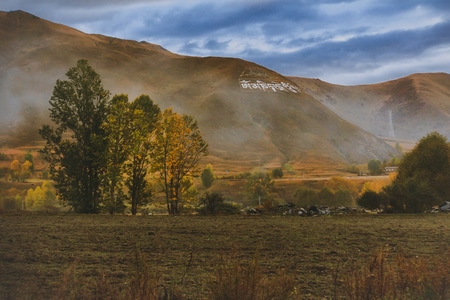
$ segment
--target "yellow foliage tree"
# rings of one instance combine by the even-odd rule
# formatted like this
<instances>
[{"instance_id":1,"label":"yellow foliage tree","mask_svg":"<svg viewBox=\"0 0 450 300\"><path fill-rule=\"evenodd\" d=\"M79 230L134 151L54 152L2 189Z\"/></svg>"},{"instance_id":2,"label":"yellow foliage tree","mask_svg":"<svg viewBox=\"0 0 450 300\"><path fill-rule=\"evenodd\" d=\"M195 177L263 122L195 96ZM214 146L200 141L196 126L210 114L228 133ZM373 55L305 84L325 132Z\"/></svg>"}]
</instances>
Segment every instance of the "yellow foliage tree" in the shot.
<instances>
[{"instance_id":1,"label":"yellow foliage tree","mask_svg":"<svg viewBox=\"0 0 450 300\"><path fill-rule=\"evenodd\" d=\"M188 176L194 176L199 174L200 170L198 166L200 159L208 154L208 146L201 136L197 123L192 116L175 114L171 109L166 109L163 113L163 119L161 125L157 128L156 143L154 150L154 163L153 168L159 175L166 197L166 203L169 214L177 214L183 193L188 190L190 186L184 179Z\"/></svg>"},{"instance_id":2,"label":"yellow foliage tree","mask_svg":"<svg viewBox=\"0 0 450 300\"><path fill-rule=\"evenodd\" d=\"M42 186L38 186L34 189L30 188L27 192L25 199L26 206L27 210L38 210L43 208L49 206L55 205L57 202L55 190L53 186L49 181L45 181Z\"/></svg>"},{"instance_id":3,"label":"yellow foliage tree","mask_svg":"<svg viewBox=\"0 0 450 300\"><path fill-rule=\"evenodd\" d=\"M358 196L362 196L365 192L370 191L377 192L375 193L380 193L384 187L385 187L392 183L392 182L395 178L397 174L396 173L392 173L387 177L389 178L382 178L371 181L369 181L365 182Z\"/></svg>"},{"instance_id":4,"label":"yellow foliage tree","mask_svg":"<svg viewBox=\"0 0 450 300\"><path fill-rule=\"evenodd\" d=\"M10 174L12 181L22 182L26 179L31 177L31 168L33 164L30 161L26 160L22 165L19 161L19 160L16 159L11 162L10 169Z\"/></svg>"}]
</instances>

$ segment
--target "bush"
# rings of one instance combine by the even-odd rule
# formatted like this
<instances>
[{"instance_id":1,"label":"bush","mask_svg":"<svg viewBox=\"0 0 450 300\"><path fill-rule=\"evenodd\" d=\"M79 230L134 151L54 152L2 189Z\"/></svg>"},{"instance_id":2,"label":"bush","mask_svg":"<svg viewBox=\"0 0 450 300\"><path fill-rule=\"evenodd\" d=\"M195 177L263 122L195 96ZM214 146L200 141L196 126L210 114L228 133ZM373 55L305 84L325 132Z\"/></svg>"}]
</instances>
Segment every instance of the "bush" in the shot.
<instances>
[{"instance_id":1,"label":"bush","mask_svg":"<svg viewBox=\"0 0 450 300\"><path fill-rule=\"evenodd\" d=\"M377 209L381 207L384 204L382 195L379 194L371 190L368 190L362 194L361 197L359 197L357 201L358 205L364 208L369 209Z\"/></svg>"},{"instance_id":2,"label":"bush","mask_svg":"<svg viewBox=\"0 0 450 300\"><path fill-rule=\"evenodd\" d=\"M284 176L283 171L284 170L280 167L278 168L276 168L272 170L272 178L282 178Z\"/></svg>"},{"instance_id":3,"label":"bush","mask_svg":"<svg viewBox=\"0 0 450 300\"><path fill-rule=\"evenodd\" d=\"M202 206L198 211L202 214L229 214L240 213L239 208L230 203L226 203L224 198L221 193L214 192L212 193L207 193L202 197L200 199L200 205Z\"/></svg>"}]
</instances>

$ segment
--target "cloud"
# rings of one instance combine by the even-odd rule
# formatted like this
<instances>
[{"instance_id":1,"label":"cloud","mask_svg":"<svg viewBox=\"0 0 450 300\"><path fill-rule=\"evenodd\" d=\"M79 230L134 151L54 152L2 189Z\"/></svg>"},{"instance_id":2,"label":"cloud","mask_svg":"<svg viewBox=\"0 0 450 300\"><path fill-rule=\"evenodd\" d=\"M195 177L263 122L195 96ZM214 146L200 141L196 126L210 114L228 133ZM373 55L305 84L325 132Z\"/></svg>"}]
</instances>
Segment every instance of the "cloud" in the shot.
<instances>
[{"instance_id":1,"label":"cloud","mask_svg":"<svg viewBox=\"0 0 450 300\"><path fill-rule=\"evenodd\" d=\"M426 72L437 67L431 63L413 64L416 58L428 59L428 54L449 44L450 1L446 0L379 1L375 0L286 0L282 1L270 0L218 0L214 1L202 0L185 1L181 0L107 0L92 1L88 0L70 1L48 0L7 0L0 5L0 10L21 9L53 21L77 28L88 33L99 33L116 37L159 44L170 51L185 55L238 57L258 63L287 75L326 78L332 78L338 83L365 83L373 79L373 69L380 73L375 77L387 80L405 72ZM441 71L450 72L450 68L444 63ZM406 68L405 62L411 63L411 68ZM341 76L337 74L354 74L350 76Z\"/></svg>"}]
</instances>

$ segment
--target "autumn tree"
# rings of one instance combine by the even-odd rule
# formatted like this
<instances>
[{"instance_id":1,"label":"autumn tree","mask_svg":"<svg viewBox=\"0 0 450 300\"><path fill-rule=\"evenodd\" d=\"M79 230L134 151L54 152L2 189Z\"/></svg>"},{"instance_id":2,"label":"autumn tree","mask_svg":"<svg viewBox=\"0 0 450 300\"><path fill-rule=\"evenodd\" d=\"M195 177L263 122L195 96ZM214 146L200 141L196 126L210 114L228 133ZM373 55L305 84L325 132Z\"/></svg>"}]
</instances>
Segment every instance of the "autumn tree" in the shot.
<instances>
[{"instance_id":1,"label":"autumn tree","mask_svg":"<svg viewBox=\"0 0 450 300\"><path fill-rule=\"evenodd\" d=\"M208 146L202 137L196 121L193 117L186 115L182 115L175 113L170 109L166 109L163 113L162 123L157 127L156 142L154 153L154 163L153 168L158 173L165 193L167 209L169 214L175 214L179 213L179 205L181 202L183 194L189 187L183 183L183 179L187 176L195 176L200 174L199 163L200 159L204 157L208 154Z\"/></svg>"},{"instance_id":2,"label":"autumn tree","mask_svg":"<svg viewBox=\"0 0 450 300\"><path fill-rule=\"evenodd\" d=\"M30 161L26 160L25 159L24 163L20 163L19 160L16 159L11 162L10 167L10 176L12 181L23 182L27 179L31 177L31 172L32 164Z\"/></svg>"},{"instance_id":3,"label":"autumn tree","mask_svg":"<svg viewBox=\"0 0 450 300\"><path fill-rule=\"evenodd\" d=\"M129 150L130 152L125 165L126 182L125 183L128 189L128 198L131 205L131 211L134 216L139 207L148 203L152 195L151 186L149 185L146 177L151 168L153 160L150 153L155 149L157 141L156 136L156 130L159 126L161 118L161 112L159 106L153 103L150 97L146 95L141 95L132 102L130 106L130 113L131 113Z\"/></svg>"},{"instance_id":4,"label":"autumn tree","mask_svg":"<svg viewBox=\"0 0 450 300\"><path fill-rule=\"evenodd\" d=\"M273 189L274 185L273 181L268 173L256 172L247 178L247 189L253 199L257 199L259 205L270 198L270 194Z\"/></svg>"},{"instance_id":5,"label":"autumn tree","mask_svg":"<svg viewBox=\"0 0 450 300\"><path fill-rule=\"evenodd\" d=\"M202 172L201 175L201 180L204 187L207 188L211 187L215 179L214 176L213 172L213 168L211 164L208 164Z\"/></svg>"},{"instance_id":6,"label":"autumn tree","mask_svg":"<svg viewBox=\"0 0 450 300\"><path fill-rule=\"evenodd\" d=\"M293 196L295 204L298 206L305 206L314 205L318 204L318 193L316 190L306 187L299 187L295 192Z\"/></svg>"},{"instance_id":7,"label":"autumn tree","mask_svg":"<svg viewBox=\"0 0 450 300\"><path fill-rule=\"evenodd\" d=\"M37 210L56 205L57 201L55 190L52 184L48 181L44 181L41 186L37 186L35 189L30 188L27 192L25 197L26 209L29 210Z\"/></svg>"},{"instance_id":8,"label":"autumn tree","mask_svg":"<svg viewBox=\"0 0 450 300\"><path fill-rule=\"evenodd\" d=\"M335 196L332 190L326 186L324 186L319 192L317 195L319 200L319 203L322 205L331 205L335 204Z\"/></svg>"},{"instance_id":9,"label":"autumn tree","mask_svg":"<svg viewBox=\"0 0 450 300\"><path fill-rule=\"evenodd\" d=\"M55 183L58 194L62 200L66 201L73 207L76 212L85 213L98 213L102 197L102 183L106 172L108 139L106 130L103 125L107 122L107 109L110 93L103 87L100 77L89 64L86 60L79 60L76 65L66 73L67 80L57 80L50 101L50 117L56 128L46 124L39 130L40 134L47 143L41 152L44 158L49 164L50 174Z\"/></svg>"}]
</instances>

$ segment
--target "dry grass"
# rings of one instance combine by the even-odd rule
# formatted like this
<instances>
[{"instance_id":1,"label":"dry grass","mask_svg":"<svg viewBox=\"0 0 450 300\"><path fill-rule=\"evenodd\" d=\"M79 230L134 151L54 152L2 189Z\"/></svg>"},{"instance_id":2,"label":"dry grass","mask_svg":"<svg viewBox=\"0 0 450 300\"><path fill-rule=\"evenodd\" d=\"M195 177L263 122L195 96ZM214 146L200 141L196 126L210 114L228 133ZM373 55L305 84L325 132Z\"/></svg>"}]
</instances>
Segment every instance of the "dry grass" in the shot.
<instances>
[{"instance_id":1,"label":"dry grass","mask_svg":"<svg viewBox=\"0 0 450 300\"><path fill-rule=\"evenodd\" d=\"M173 299L229 299L237 295L251 299L296 298L300 295L302 299L330 298L341 299L361 299L364 291L369 291L375 296L385 294L386 298L405 299L398 295L413 295L423 299L428 295L448 297L448 279L449 265L440 264L449 252L450 228L449 215L368 216L364 215L307 218L274 216L182 217L153 216L141 217L90 215L14 215L0 214L0 299L58 299L109 299L113 298L162 299L167 296ZM416 274L422 274L423 281L417 280ZM379 249L390 249L380 253ZM396 294L390 293L393 287ZM402 284L408 286L402 290Z\"/></svg>"},{"instance_id":2,"label":"dry grass","mask_svg":"<svg viewBox=\"0 0 450 300\"><path fill-rule=\"evenodd\" d=\"M358 269L349 272L344 276L345 294L346 299L352 299L356 300L361 299L425 299L449 299L450 295L450 265L446 255L429 258L416 256L408 256L400 252L394 256L389 249L382 249L370 259L367 264Z\"/></svg>"}]
</instances>

